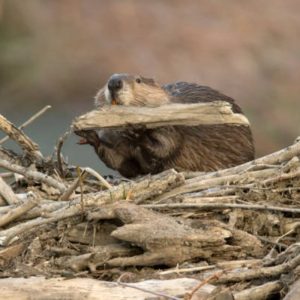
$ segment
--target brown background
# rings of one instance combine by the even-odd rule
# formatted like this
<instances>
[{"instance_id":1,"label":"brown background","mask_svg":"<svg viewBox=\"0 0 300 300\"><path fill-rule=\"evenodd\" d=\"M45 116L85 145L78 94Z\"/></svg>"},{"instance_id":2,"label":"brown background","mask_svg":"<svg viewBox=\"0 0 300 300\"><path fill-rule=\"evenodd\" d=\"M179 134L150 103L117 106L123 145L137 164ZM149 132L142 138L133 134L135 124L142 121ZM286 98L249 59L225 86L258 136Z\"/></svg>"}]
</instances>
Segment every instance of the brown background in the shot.
<instances>
[{"instance_id":1,"label":"brown background","mask_svg":"<svg viewBox=\"0 0 300 300\"><path fill-rule=\"evenodd\" d=\"M0 112L18 124L47 104L52 104L52 110L28 128L26 132L41 145L42 151L50 154L57 139L65 130L73 117L91 109L94 94L112 73L135 73L156 78L161 83L183 80L211 86L236 99L252 123L258 156L274 151L290 144L300 133L300 2L296 0L249 1L229 0L184 1L180 0L149 1L45 0L0 0ZM69 140L64 150L73 164L89 164L96 168L100 165L91 149L75 146L76 139Z\"/></svg>"}]
</instances>

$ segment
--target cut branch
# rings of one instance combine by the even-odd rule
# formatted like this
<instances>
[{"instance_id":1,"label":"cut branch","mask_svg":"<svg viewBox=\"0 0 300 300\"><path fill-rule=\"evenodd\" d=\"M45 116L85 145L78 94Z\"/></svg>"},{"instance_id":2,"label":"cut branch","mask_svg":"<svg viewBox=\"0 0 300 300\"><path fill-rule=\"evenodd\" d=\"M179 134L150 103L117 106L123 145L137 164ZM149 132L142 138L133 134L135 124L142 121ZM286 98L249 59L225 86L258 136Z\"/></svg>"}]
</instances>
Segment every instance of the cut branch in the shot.
<instances>
[{"instance_id":1,"label":"cut branch","mask_svg":"<svg viewBox=\"0 0 300 300\"><path fill-rule=\"evenodd\" d=\"M48 184L48 185L58 189L59 191L63 193L66 189L65 185L50 176L37 171L33 171L17 165L12 164L2 159L0 159L0 167L4 168L11 171L22 175L26 178L30 180L34 180L38 182L42 182Z\"/></svg>"},{"instance_id":2,"label":"cut branch","mask_svg":"<svg viewBox=\"0 0 300 300\"><path fill-rule=\"evenodd\" d=\"M9 185L0 177L0 195L4 198L7 203L11 205L12 204L16 204L20 202L19 200Z\"/></svg>"},{"instance_id":3,"label":"cut branch","mask_svg":"<svg viewBox=\"0 0 300 300\"><path fill-rule=\"evenodd\" d=\"M265 205L258 205L250 204L252 205L242 204L238 204L216 203L200 203L202 204L194 203L173 203L169 204L154 204L144 205L142 206L146 208L157 209L166 209L164 208L173 209L184 209L191 208L200 210L221 209L235 209L258 210L264 210L276 212L284 212L289 213L300 214L300 209L298 208L294 208L280 207Z\"/></svg>"},{"instance_id":4,"label":"cut branch","mask_svg":"<svg viewBox=\"0 0 300 300\"><path fill-rule=\"evenodd\" d=\"M248 119L242 114L233 113L229 103L220 101L215 101L215 102L192 104L179 104L165 105L153 108L147 107L127 107L121 106L105 107L100 110L90 112L77 118L73 123L74 129L77 130L87 130L105 128L116 128L121 127L127 124L142 124L149 128L151 128L168 125L179 125L190 126L216 124L230 124L249 125Z\"/></svg>"},{"instance_id":5,"label":"cut branch","mask_svg":"<svg viewBox=\"0 0 300 300\"><path fill-rule=\"evenodd\" d=\"M18 143L28 156L34 160L37 160L38 162L42 161L43 157L41 153L37 144L35 143L26 135L19 129L5 118L4 116L0 115L0 130L4 131L9 137Z\"/></svg>"},{"instance_id":6,"label":"cut branch","mask_svg":"<svg viewBox=\"0 0 300 300\"><path fill-rule=\"evenodd\" d=\"M31 117L20 126L17 128L21 130L23 129L27 126L29 125L42 115L49 109L52 107L49 105L46 106L38 112ZM9 137L8 136L4 137L4 138L0 140L0 144L4 143L5 141L9 139Z\"/></svg>"},{"instance_id":7,"label":"cut branch","mask_svg":"<svg viewBox=\"0 0 300 300\"><path fill-rule=\"evenodd\" d=\"M3 214L0 218L0 227L1 227L11 222L27 212L28 211L32 209L34 207L38 205L40 201L39 201L36 199L29 199L31 200L27 201L21 205L11 210L4 215Z\"/></svg>"}]
</instances>

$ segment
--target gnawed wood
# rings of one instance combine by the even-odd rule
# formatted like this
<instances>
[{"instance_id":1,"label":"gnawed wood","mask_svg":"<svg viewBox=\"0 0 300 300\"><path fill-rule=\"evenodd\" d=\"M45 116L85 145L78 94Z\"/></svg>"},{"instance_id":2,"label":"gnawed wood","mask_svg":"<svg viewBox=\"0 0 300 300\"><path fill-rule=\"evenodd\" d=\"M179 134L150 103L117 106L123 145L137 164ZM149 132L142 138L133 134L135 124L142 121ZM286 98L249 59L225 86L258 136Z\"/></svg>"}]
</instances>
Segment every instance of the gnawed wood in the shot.
<instances>
[{"instance_id":1,"label":"gnawed wood","mask_svg":"<svg viewBox=\"0 0 300 300\"><path fill-rule=\"evenodd\" d=\"M117 128L129 124L135 125L136 124L144 125L148 128L153 128L168 125L176 125L193 126L200 125L223 124L230 124L249 125L248 119L242 114L233 113L229 103L220 101L215 101L215 102L192 104L172 104L153 108L145 107L130 107L120 106L104 107L98 110L95 110L79 117L72 123L75 130L88 130L104 128Z\"/></svg>"}]
</instances>

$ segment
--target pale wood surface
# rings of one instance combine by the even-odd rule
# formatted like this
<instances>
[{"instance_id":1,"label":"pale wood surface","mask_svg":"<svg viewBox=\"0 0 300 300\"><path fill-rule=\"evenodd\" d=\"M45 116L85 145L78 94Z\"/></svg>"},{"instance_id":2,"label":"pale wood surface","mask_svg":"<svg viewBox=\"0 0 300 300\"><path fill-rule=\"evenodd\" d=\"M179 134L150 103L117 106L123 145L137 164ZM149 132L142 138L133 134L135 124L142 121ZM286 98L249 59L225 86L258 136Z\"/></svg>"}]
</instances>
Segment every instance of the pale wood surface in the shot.
<instances>
[{"instance_id":1,"label":"pale wood surface","mask_svg":"<svg viewBox=\"0 0 300 300\"><path fill-rule=\"evenodd\" d=\"M151 128L168 125L183 125L188 126L216 124L230 124L249 125L248 119L242 114L233 113L229 103L220 101L214 101L216 102L192 104L172 104L153 108L145 107L131 107L119 106L105 107L90 112L77 118L73 124L75 130L87 130L105 128L114 128L121 127L127 124L140 124L144 125L148 128Z\"/></svg>"},{"instance_id":2,"label":"pale wood surface","mask_svg":"<svg viewBox=\"0 0 300 300\"><path fill-rule=\"evenodd\" d=\"M118 285L117 283L106 282L93 279L82 278L78 278L66 280L62 278L56 278L46 279L42 277L33 277L29 278L9 278L0 280L0 299L20 300L35 299L35 300L44 299L53 299L60 300L64 299L83 300L106 300L108 299L123 300L149 299L151 297L155 297L155 295L131 287ZM183 295L193 289L198 283L196 279L182 278L181 279L165 280L150 280L142 282L129 284L139 288L172 296L176 299L175 296ZM206 297L214 288L214 286L207 284L200 289ZM198 299L207 299L198 297Z\"/></svg>"}]
</instances>

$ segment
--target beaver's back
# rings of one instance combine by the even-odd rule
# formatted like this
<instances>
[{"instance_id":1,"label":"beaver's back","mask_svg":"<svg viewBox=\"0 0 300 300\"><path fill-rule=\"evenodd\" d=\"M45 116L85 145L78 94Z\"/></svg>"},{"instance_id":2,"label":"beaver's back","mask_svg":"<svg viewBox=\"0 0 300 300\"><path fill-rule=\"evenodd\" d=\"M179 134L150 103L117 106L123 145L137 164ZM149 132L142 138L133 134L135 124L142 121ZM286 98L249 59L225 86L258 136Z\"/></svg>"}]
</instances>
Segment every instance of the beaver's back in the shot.
<instances>
[{"instance_id":1,"label":"beaver's back","mask_svg":"<svg viewBox=\"0 0 300 300\"><path fill-rule=\"evenodd\" d=\"M211 171L234 166L254 159L255 153L252 134L250 127L246 125L222 124L217 125L181 126L175 126L176 130L181 133L181 147L176 156L170 158L170 160L165 162L170 167L177 166L178 169L185 169L193 171ZM178 82L162 86L171 96L171 103L196 103L218 101L225 101L231 103L233 112L238 113L243 113L241 109L233 99L207 86L201 86L196 84L183 82Z\"/></svg>"}]
</instances>

